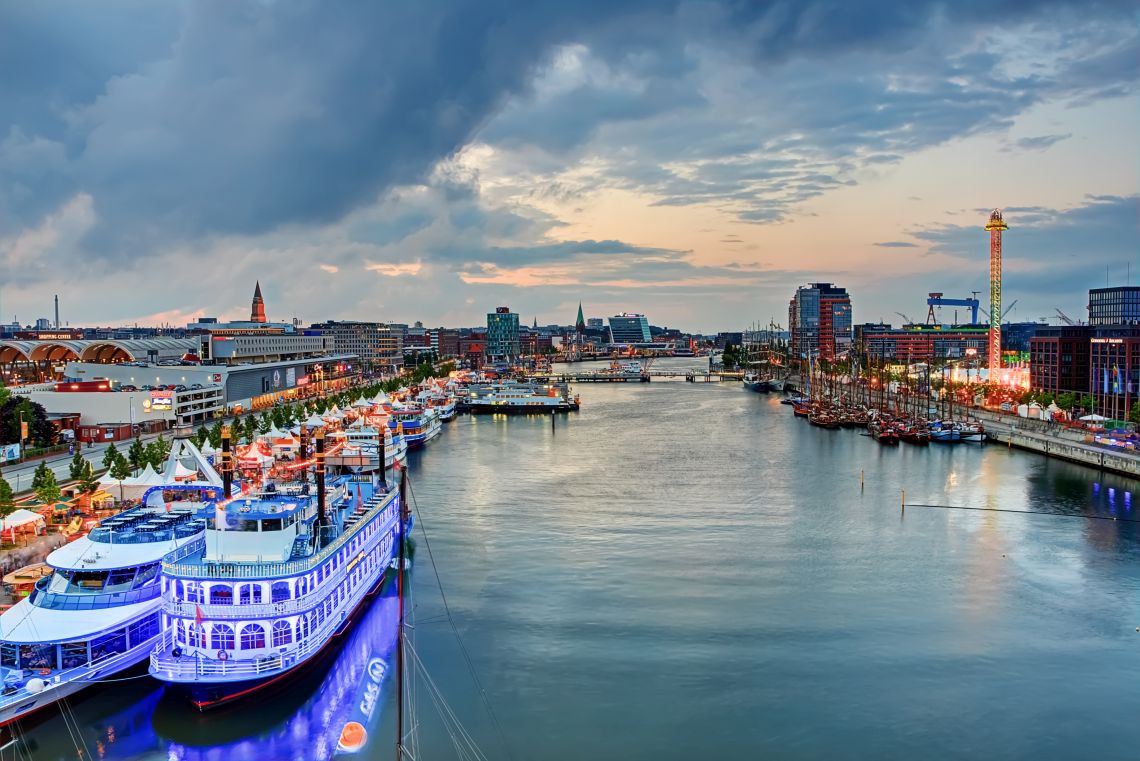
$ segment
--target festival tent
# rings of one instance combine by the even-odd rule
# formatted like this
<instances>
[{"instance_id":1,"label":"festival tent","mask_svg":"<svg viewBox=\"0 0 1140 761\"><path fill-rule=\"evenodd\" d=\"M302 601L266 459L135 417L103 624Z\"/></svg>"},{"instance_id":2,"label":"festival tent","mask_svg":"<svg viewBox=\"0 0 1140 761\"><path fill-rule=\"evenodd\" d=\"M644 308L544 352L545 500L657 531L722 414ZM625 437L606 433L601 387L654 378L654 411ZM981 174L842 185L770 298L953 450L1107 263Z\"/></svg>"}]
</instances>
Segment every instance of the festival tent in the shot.
<instances>
[{"instance_id":1,"label":"festival tent","mask_svg":"<svg viewBox=\"0 0 1140 761\"><path fill-rule=\"evenodd\" d=\"M325 426L325 421L318 415L315 414L305 421L305 425L311 428L317 428Z\"/></svg>"},{"instance_id":2,"label":"festival tent","mask_svg":"<svg viewBox=\"0 0 1140 761\"><path fill-rule=\"evenodd\" d=\"M1090 414L1081 417L1080 420L1090 422L1102 422L1108 419L1103 416L1096 414Z\"/></svg>"},{"instance_id":3,"label":"festival tent","mask_svg":"<svg viewBox=\"0 0 1140 761\"><path fill-rule=\"evenodd\" d=\"M363 398L362 398L353 403L352 407L358 409L367 409L373 406L373 403Z\"/></svg>"},{"instance_id":4,"label":"festival tent","mask_svg":"<svg viewBox=\"0 0 1140 761\"><path fill-rule=\"evenodd\" d=\"M46 523L43 516L33 511L21 508L16 510L7 516L0 520L0 532L13 530L17 528L37 522L42 523Z\"/></svg>"},{"instance_id":5,"label":"festival tent","mask_svg":"<svg viewBox=\"0 0 1140 761\"><path fill-rule=\"evenodd\" d=\"M390 403L390 397L382 390L373 398L372 403L374 405L382 405Z\"/></svg>"}]
</instances>

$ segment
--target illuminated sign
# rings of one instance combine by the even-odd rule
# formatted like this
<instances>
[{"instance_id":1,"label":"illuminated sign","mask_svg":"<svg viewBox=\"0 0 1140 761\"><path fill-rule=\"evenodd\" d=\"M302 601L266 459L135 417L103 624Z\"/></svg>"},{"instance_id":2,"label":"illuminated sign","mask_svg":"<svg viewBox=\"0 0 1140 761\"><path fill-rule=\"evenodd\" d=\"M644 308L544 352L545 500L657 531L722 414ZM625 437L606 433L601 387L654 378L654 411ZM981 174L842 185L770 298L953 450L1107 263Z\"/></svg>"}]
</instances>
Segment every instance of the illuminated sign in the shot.
<instances>
[{"instance_id":1,"label":"illuminated sign","mask_svg":"<svg viewBox=\"0 0 1140 761\"><path fill-rule=\"evenodd\" d=\"M1123 344L1123 339L1119 338L1093 338L1090 342L1097 344Z\"/></svg>"},{"instance_id":2,"label":"illuminated sign","mask_svg":"<svg viewBox=\"0 0 1140 761\"><path fill-rule=\"evenodd\" d=\"M215 373L217 374L213 374L212 379L213 377L213 382L218 383L222 382L222 375L219 373Z\"/></svg>"},{"instance_id":3,"label":"illuminated sign","mask_svg":"<svg viewBox=\"0 0 1140 761\"><path fill-rule=\"evenodd\" d=\"M281 375L279 370L274 370L272 377L273 387L278 389L281 385Z\"/></svg>"},{"instance_id":4,"label":"illuminated sign","mask_svg":"<svg viewBox=\"0 0 1140 761\"><path fill-rule=\"evenodd\" d=\"M173 392L168 390L156 390L150 392L150 404L152 409L157 410L169 410L173 409Z\"/></svg>"},{"instance_id":5,"label":"illuminated sign","mask_svg":"<svg viewBox=\"0 0 1140 761\"><path fill-rule=\"evenodd\" d=\"M296 368L288 368L286 371L286 387L292 388L297 385L296 372Z\"/></svg>"},{"instance_id":6,"label":"illuminated sign","mask_svg":"<svg viewBox=\"0 0 1140 761\"><path fill-rule=\"evenodd\" d=\"M302 376L296 380L296 386L301 387L307 386L310 382L309 376Z\"/></svg>"}]
</instances>

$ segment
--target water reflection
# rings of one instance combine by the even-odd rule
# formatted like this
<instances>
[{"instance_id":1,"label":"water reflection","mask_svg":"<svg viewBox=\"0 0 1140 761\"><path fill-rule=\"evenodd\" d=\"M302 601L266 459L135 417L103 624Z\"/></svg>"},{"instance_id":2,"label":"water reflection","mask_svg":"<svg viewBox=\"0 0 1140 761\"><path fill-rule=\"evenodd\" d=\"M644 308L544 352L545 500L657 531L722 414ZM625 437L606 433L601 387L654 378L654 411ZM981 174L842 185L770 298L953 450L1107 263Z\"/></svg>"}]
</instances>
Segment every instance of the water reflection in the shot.
<instances>
[{"instance_id":1,"label":"water reflection","mask_svg":"<svg viewBox=\"0 0 1140 761\"><path fill-rule=\"evenodd\" d=\"M260 761L287 760L324 761L337 755L344 725L356 721L360 730L346 733L353 747L340 747L342 753L362 750L379 719L379 692L394 651L399 610L392 584L376 598L347 636L344 646L315 663L300 676L282 682L279 689L227 707L225 711L198 714L174 690L167 691L148 677L100 688L72 707L82 738L74 742L59 717L48 717L48 721L25 735L27 755L35 759L75 759L79 754L77 746L86 745L85 753L96 759L191 761ZM107 710L125 704L129 706L115 713Z\"/></svg>"}]
</instances>

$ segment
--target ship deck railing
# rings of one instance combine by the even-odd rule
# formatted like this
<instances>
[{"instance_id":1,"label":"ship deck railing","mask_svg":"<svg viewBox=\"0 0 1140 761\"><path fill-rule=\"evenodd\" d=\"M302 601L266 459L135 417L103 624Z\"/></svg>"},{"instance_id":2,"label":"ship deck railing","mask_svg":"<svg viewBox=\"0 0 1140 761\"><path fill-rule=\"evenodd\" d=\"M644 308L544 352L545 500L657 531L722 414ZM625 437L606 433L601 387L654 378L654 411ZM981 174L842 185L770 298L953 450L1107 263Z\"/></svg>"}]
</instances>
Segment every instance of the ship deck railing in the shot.
<instances>
[{"instance_id":1,"label":"ship deck railing","mask_svg":"<svg viewBox=\"0 0 1140 761\"><path fill-rule=\"evenodd\" d=\"M108 608L148 601L159 596L161 588L157 580L150 585L135 589L114 592L92 593L51 592L47 589L53 577L44 577L37 582L29 598L30 602L40 608L55 610L91 610Z\"/></svg>"},{"instance_id":2,"label":"ship deck railing","mask_svg":"<svg viewBox=\"0 0 1140 761\"><path fill-rule=\"evenodd\" d=\"M165 575L182 578L205 579L240 579L244 578L259 579L298 575L312 570L338 551L356 534L361 521L315 554L305 559L270 562L216 562L203 560L191 563L164 561L162 569ZM390 498L394 499L398 493L394 491L370 497L366 503L369 507L369 512L382 510Z\"/></svg>"}]
</instances>

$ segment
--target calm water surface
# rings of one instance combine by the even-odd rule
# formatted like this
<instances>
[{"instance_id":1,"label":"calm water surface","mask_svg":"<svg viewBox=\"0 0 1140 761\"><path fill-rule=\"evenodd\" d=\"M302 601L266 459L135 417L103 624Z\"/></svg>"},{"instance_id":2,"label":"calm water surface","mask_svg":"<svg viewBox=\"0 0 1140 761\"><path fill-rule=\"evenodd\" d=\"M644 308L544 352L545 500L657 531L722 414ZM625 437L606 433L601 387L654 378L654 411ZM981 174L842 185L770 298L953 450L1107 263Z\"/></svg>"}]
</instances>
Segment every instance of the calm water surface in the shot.
<instances>
[{"instance_id":1,"label":"calm water surface","mask_svg":"<svg viewBox=\"0 0 1140 761\"><path fill-rule=\"evenodd\" d=\"M887 758L1134 759L1140 757L1140 523L935 509L917 503L1132 518L1137 483L994 445L882 448L856 431L813 429L773 397L744 392L738 385L656 383L581 386L582 412L556 420L462 416L411 463L419 519L414 578L416 647L448 701L491 759L880 759ZM396 622L392 598L380 598L341 655L281 696L200 718L148 679L111 685L72 706L85 743L100 759L328 759L369 657L390 658ZM423 534L425 527L452 613L510 746L504 750L447 624ZM75 743L58 717L28 734L35 759L76 759ZM449 741L421 689L420 758L456 758ZM381 711L362 758L392 758L393 684L387 678Z\"/></svg>"}]
</instances>

